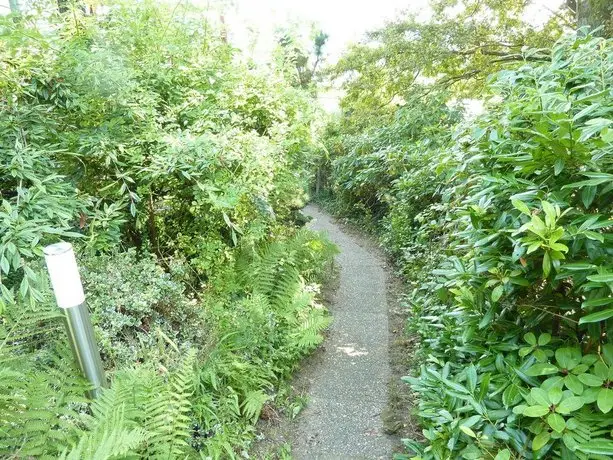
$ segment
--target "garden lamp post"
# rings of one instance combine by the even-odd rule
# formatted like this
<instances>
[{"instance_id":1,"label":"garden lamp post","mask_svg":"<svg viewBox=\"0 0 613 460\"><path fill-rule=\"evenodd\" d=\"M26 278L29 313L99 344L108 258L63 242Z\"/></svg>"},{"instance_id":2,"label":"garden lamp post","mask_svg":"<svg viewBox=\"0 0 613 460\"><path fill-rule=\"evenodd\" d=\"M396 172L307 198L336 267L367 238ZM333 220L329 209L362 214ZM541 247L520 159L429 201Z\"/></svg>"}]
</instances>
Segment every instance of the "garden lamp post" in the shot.
<instances>
[{"instance_id":1,"label":"garden lamp post","mask_svg":"<svg viewBox=\"0 0 613 460\"><path fill-rule=\"evenodd\" d=\"M95 339L93 327L91 322L79 273L72 245L66 242L61 242L44 247L43 251L51 282L58 306L64 311L66 328L69 340L77 362L82 372L92 385L91 396L95 398L100 394L101 388L106 386L106 381L98 347Z\"/></svg>"}]
</instances>

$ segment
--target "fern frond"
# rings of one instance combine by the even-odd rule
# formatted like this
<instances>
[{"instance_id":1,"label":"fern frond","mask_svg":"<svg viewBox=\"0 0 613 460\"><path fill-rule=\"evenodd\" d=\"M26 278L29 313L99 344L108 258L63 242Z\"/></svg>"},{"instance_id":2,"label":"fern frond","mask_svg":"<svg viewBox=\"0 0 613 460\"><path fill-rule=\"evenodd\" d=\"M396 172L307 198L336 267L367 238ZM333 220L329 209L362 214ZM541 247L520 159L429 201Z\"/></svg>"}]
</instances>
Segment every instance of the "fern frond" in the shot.
<instances>
[{"instance_id":1,"label":"fern frond","mask_svg":"<svg viewBox=\"0 0 613 460\"><path fill-rule=\"evenodd\" d=\"M36 310L25 307L8 311L9 315L0 319L0 362L5 366L15 360L23 362L25 356L48 351L48 345L55 342L59 332L63 327L63 316L60 309L48 303L44 303Z\"/></svg>"},{"instance_id":2,"label":"fern frond","mask_svg":"<svg viewBox=\"0 0 613 460\"><path fill-rule=\"evenodd\" d=\"M301 284L301 280L299 272L293 267L285 267L277 273L276 285L272 292L269 294L271 302L276 309L281 310L289 304L291 303L295 294L300 288Z\"/></svg>"},{"instance_id":3,"label":"fern frond","mask_svg":"<svg viewBox=\"0 0 613 460\"><path fill-rule=\"evenodd\" d=\"M136 427L126 418L123 406L113 408L111 413L104 413L104 419L98 421L93 430L84 432L78 443L72 450L63 452L60 458L66 460L79 460L85 458L95 460L105 460L113 458L138 458L138 451L152 435L140 427Z\"/></svg>"},{"instance_id":4,"label":"fern frond","mask_svg":"<svg viewBox=\"0 0 613 460\"><path fill-rule=\"evenodd\" d=\"M259 417L262 409L264 405L271 397L260 390L254 390L256 391L251 391L246 394L241 406L243 415L249 420L256 421Z\"/></svg>"},{"instance_id":5,"label":"fern frond","mask_svg":"<svg viewBox=\"0 0 613 460\"><path fill-rule=\"evenodd\" d=\"M71 363L58 357L52 358L52 351L47 351L48 362L36 361L29 355L22 355L21 359L2 359L2 370L0 376L0 455L11 455L18 451L20 456L39 456L52 455L62 450L69 441L71 434L81 422L82 415L77 408L88 401L84 396L89 387ZM53 367L54 362L59 363L59 368ZM6 354L0 353L5 358Z\"/></svg>"},{"instance_id":6,"label":"fern frond","mask_svg":"<svg viewBox=\"0 0 613 460\"><path fill-rule=\"evenodd\" d=\"M146 430L151 433L156 442L149 445L145 454L146 458L177 458L183 455L188 445L187 441L190 437L191 431L189 414L191 410L191 396L193 388L194 376L195 350L190 350L180 366L171 377L168 383L159 395L151 395L151 399L144 407L146 416L145 423Z\"/></svg>"},{"instance_id":7,"label":"fern frond","mask_svg":"<svg viewBox=\"0 0 613 460\"><path fill-rule=\"evenodd\" d=\"M322 331L328 327L331 321L330 317L323 316L321 313L317 312L309 315L299 327L291 336L291 337L296 347L304 349L310 349L315 347L323 341Z\"/></svg>"}]
</instances>

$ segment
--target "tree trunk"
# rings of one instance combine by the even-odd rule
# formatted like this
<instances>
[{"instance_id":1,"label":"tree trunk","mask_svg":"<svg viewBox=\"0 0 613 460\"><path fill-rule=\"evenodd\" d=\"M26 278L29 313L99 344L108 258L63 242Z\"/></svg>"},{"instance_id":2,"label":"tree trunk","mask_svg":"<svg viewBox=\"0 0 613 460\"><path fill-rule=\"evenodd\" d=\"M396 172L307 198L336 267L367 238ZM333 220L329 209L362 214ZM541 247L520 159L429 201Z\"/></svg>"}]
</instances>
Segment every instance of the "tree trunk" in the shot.
<instances>
[{"instance_id":1,"label":"tree trunk","mask_svg":"<svg viewBox=\"0 0 613 460\"><path fill-rule=\"evenodd\" d=\"M591 30L601 26L605 26L605 32L599 33L602 35L610 35L610 30L606 30L611 24L612 19L613 7L610 0L568 0L567 5L574 10L578 27L590 26Z\"/></svg>"},{"instance_id":2,"label":"tree trunk","mask_svg":"<svg viewBox=\"0 0 613 460\"><path fill-rule=\"evenodd\" d=\"M579 27L588 26L593 27L592 8L591 0L577 0L576 6L576 10L577 26Z\"/></svg>"},{"instance_id":3,"label":"tree trunk","mask_svg":"<svg viewBox=\"0 0 613 460\"><path fill-rule=\"evenodd\" d=\"M9 0L9 4L11 13L16 14L20 14L20 8L19 1L17 0Z\"/></svg>"}]
</instances>

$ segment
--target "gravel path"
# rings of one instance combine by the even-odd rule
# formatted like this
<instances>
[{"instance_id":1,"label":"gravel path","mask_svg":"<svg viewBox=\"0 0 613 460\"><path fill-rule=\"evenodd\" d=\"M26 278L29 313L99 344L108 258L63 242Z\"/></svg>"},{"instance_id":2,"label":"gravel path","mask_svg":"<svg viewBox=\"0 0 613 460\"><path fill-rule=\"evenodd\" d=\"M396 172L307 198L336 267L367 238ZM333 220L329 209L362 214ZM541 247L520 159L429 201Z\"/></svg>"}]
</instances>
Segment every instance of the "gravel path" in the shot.
<instances>
[{"instance_id":1,"label":"gravel path","mask_svg":"<svg viewBox=\"0 0 613 460\"><path fill-rule=\"evenodd\" d=\"M388 323L386 297L386 274L384 260L377 252L358 239L342 231L329 216L312 205L305 207L304 213L314 218L309 225L312 229L326 232L331 240L339 246L341 252L337 259L340 269L340 284L330 308L334 318L321 360L310 375L308 405L298 419L296 438L292 446L292 455L297 459L321 460L364 459L389 459L392 453L392 440L384 434L381 416L387 402L387 386L390 375L388 355Z\"/></svg>"}]
</instances>

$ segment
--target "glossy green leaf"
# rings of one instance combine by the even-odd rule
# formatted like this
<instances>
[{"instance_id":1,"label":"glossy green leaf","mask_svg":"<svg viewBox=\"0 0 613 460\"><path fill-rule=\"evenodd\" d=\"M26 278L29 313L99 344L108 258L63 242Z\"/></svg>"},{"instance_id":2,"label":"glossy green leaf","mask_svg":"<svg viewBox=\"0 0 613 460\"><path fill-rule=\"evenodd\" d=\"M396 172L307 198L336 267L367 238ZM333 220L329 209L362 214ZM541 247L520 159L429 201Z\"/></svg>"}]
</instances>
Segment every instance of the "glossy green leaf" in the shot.
<instances>
[{"instance_id":1,"label":"glossy green leaf","mask_svg":"<svg viewBox=\"0 0 613 460\"><path fill-rule=\"evenodd\" d=\"M584 385L594 387L598 387L602 385L603 381L603 379L595 375L587 373L577 374L578 379L584 384Z\"/></svg>"},{"instance_id":2,"label":"glossy green leaf","mask_svg":"<svg viewBox=\"0 0 613 460\"><path fill-rule=\"evenodd\" d=\"M601 306L608 305L612 303L613 303L613 297L605 297L603 298L599 298L587 300L582 303L582 308L588 308Z\"/></svg>"},{"instance_id":3,"label":"glossy green leaf","mask_svg":"<svg viewBox=\"0 0 613 460\"><path fill-rule=\"evenodd\" d=\"M543 333L539 335L538 341L538 345L540 346L544 346L548 344L551 340L551 334L547 333Z\"/></svg>"},{"instance_id":4,"label":"glossy green leaf","mask_svg":"<svg viewBox=\"0 0 613 460\"><path fill-rule=\"evenodd\" d=\"M603 310L581 317L578 324L592 323L602 321L607 319L613 317L613 308L609 309Z\"/></svg>"},{"instance_id":5,"label":"glossy green leaf","mask_svg":"<svg viewBox=\"0 0 613 460\"><path fill-rule=\"evenodd\" d=\"M558 372L558 368L554 365L547 363L538 363L540 364L535 364L529 368L526 372L527 375L532 376L540 376L554 374Z\"/></svg>"},{"instance_id":6,"label":"glossy green leaf","mask_svg":"<svg viewBox=\"0 0 613 460\"><path fill-rule=\"evenodd\" d=\"M601 283L613 283L613 274L599 274L597 275L592 275L587 277L588 280Z\"/></svg>"},{"instance_id":7,"label":"glossy green leaf","mask_svg":"<svg viewBox=\"0 0 613 460\"><path fill-rule=\"evenodd\" d=\"M566 427L566 423L564 419L561 415L555 413L551 413L553 414L548 415L547 420L548 425L555 431L559 433L561 433L565 428Z\"/></svg>"},{"instance_id":8,"label":"glossy green leaf","mask_svg":"<svg viewBox=\"0 0 613 460\"><path fill-rule=\"evenodd\" d=\"M556 408L556 412L563 414L569 414L581 408L584 404L583 398L576 396L572 396L567 398L560 402L560 403Z\"/></svg>"},{"instance_id":9,"label":"glossy green leaf","mask_svg":"<svg viewBox=\"0 0 613 460\"><path fill-rule=\"evenodd\" d=\"M512 205L518 210L524 214L528 215L529 216L531 215L530 210L526 204L522 201L517 199L513 199L512 201Z\"/></svg>"},{"instance_id":10,"label":"glossy green leaf","mask_svg":"<svg viewBox=\"0 0 613 460\"><path fill-rule=\"evenodd\" d=\"M556 349L555 354L556 360L559 366L564 369L571 370L578 365L581 361L582 356L579 348L575 347L563 347Z\"/></svg>"},{"instance_id":11,"label":"glossy green leaf","mask_svg":"<svg viewBox=\"0 0 613 460\"><path fill-rule=\"evenodd\" d=\"M551 271L552 266L551 264L551 260L550 253L547 251L543 254L542 267L544 277L548 277Z\"/></svg>"},{"instance_id":12,"label":"glossy green leaf","mask_svg":"<svg viewBox=\"0 0 613 460\"><path fill-rule=\"evenodd\" d=\"M582 394L584 386L576 376L572 374L568 375L564 377L564 382L565 386L575 394L578 395Z\"/></svg>"},{"instance_id":13,"label":"glossy green leaf","mask_svg":"<svg viewBox=\"0 0 613 460\"><path fill-rule=\"evenodd\" d=\"M504 292L504 286L500 285L499 284L492 292L492 300L493 302L497 302L501 297Z\"/></svg>"},{"instance_id":14,"label":"glossy green leaf","mask_svg":"<svg viewBox=\"0 0 613 460\"><path fill-rule=\"evenodd\" d=\"M465 434L473 438L475 438L477 437L474 431L469 427L462 425L460 425L459 429Z\"/></svg>"},{"instance_id":15,"label":"glossy green leaf","mask_svg":"<svg viewBox=\"0 0 613 460\"><path fill-rule=\"evenodd\" d=\"M558 404L561 400L563 395L562 390L560 387L556 386L554 387L553 387L547 391L547 400L552 404Z\"/></svg>"},{"instance_id":16,"label":"glossy green leaf","mask_svg":"<svg viewBox=\"0 0 613 460\"><path fill-rule=\"evenodd\" d=\"M532 447L533 451L537 451L544 447L549 441L551 437L550 433L548 431L544 431L539 434L535 436L532 442Z\"/></svg>"},{"instance_id":17,"label":"glossy green leaf","mask_svg":"<svg viewBox=\"0 0 613 460\"><path fill-rule=\"evenodd\" d=\"M499 451L495 457L494 460L509 460L511 457L511 451L510 453L509 449L502 449L504 450Z\"/></svg>"},{"instance_id":18,"label":"glossy green leaf","mask_svg":"<svg viewBox=\"0 0 613 460\"><path fill-rule=\"evenodd\" d=\"M471 364L466 370L467 384L467 388L473 393L475 389L477 384L477 372L475 366Z\"/></svg>"},{"instance_id":19,"label":"glossy green leaf","mask_svg":"<svg viewBox=\"0 0 613 460\"><path fill-rule=\"evenodd\" d=\"M597 401L597 405L600 410L605 414L610 412L613 407L613 389L603 388L598 394Z\"/></svg>"},{"instance_id":20,"label":"glossy green leaf","mask_svg":"<svg viewBox=\"0 0 613 460\"><path fill-rule=\"evenodd\" d=\"M595 186L587 186L582 189L581 194L581 199L583 204L585 208L589 208L593 201L596 195L597 191L597 187Z\"/></svg>"},{"instance_id":21,"label":"glossy green leaf","mask_svg":"<svg viewBox=\"0 0 613 460\"><path fill-rule=\"evenodd\" d=\"M528 417L541 417L549 413L550 411L548 406L544 405L532 405L534 406L530 406L526 407L523 411L523 414Z\"/></svg>"}]
</instances>

